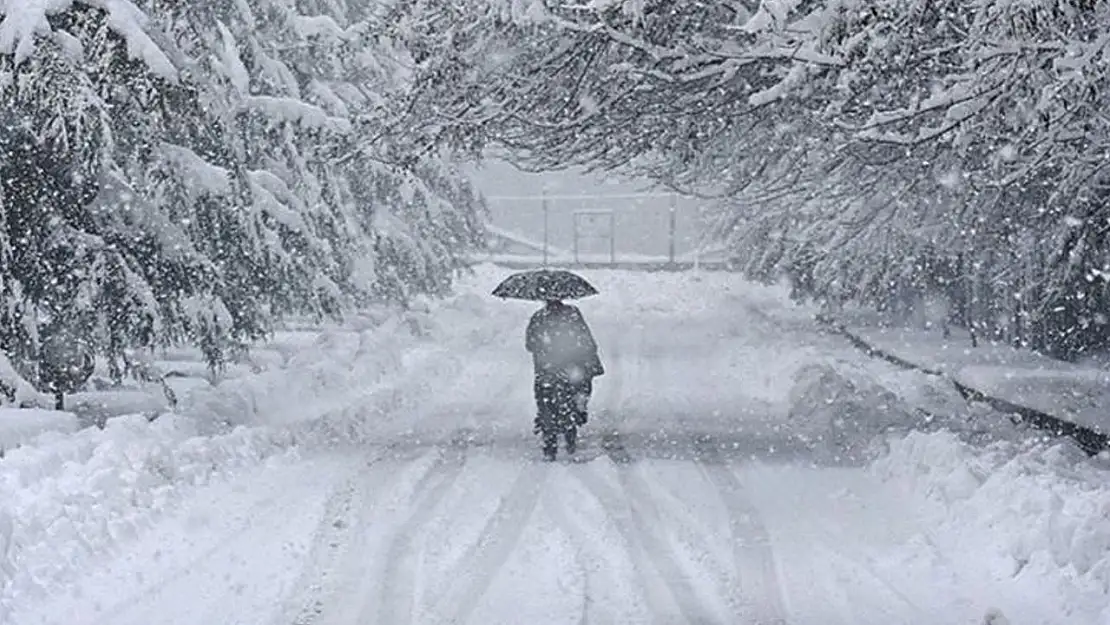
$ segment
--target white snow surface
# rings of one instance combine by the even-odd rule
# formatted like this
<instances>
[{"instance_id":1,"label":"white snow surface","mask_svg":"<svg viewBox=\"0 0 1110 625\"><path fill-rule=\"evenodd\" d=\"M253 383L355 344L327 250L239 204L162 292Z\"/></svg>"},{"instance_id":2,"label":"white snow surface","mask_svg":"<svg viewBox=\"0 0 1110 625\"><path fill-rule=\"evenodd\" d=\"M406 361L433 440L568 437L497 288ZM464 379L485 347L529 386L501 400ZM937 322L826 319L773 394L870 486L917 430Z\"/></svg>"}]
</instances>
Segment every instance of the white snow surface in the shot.
<instances>
[{"instance_id":1,"label":"white snow surface","mask_svg":"<svg viewBox=\"0 0 1110 625\"><path fill-rule=\"evenodd\" d=\"M59 432L68 433L75 432L79 425L77 417L73 414L68 412L33 408L28 409L0 408L0 450L6 451L27 443L48 432Z\"/></svg>"},{"instance_id":2,"label":"white snow surface","mask_svg":"<svg viewBox=\"0 0 1110 625\"><path fill-rule=\"evenodd\" d=\"M947 339L935 324L927 329L907 327L879 327L872 318L848 318L847 328L876 347L918 365L937 371L986 394L1020 405L1047 413L1061 419L1106 432L1110 430L1110 371L1089 363L1068 363L1024 349L1017 349L1006 344L982 340L974 347L965 331L954 329Z\"/></svg>"},{"instance_id":3,"label":"white snow surface","mask_svg":"<svg viewBox=\"0 0 1110 625\"><path fill-rule=\"evenodd\" d=\"M603 293L579 304L599 340L608 373L598 380L578 455L543 464L532 433L531 369L521 335L534 304L496 300L487 294L509 272L484 265L447 301L423 305L400 316L360 316L343 327L286 331L257 353L258 370L193 389L178 412L151 422L142 417L112 419L104 430L44 434L0 459L0 623L67 624L641 623L942 624L1110 623L1110 495L1106 460L1090 460L1067 445L1036 440L969 413L934 379L869 360L839 337L824 333L777 288L754 286L726 273L583 272Z\"/></svg>"}]
</instances>

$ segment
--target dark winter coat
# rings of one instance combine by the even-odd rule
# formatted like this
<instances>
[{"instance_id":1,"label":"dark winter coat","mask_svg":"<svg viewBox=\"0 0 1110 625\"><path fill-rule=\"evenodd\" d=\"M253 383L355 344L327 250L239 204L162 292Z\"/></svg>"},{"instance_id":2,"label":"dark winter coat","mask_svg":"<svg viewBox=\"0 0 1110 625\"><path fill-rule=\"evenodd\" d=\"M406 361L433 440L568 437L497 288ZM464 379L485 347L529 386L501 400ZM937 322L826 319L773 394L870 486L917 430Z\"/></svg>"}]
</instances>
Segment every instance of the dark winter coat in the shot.
<instances>
[{"instance_id":1,"label":"dark winter coat","mask_svg":"<svg viewBox=\"0 0 1110 625\"><path fill-rule=\"evenodd\" d=\"M590 330L578 308L561 302L548 304L532 315L528 325L525 342L526 349L533 355L534 366L537 377L552 374L575 377L576 372L588 380L603 374L604 370L598 354L598 347Z\"/></svg>"}]
</instances>

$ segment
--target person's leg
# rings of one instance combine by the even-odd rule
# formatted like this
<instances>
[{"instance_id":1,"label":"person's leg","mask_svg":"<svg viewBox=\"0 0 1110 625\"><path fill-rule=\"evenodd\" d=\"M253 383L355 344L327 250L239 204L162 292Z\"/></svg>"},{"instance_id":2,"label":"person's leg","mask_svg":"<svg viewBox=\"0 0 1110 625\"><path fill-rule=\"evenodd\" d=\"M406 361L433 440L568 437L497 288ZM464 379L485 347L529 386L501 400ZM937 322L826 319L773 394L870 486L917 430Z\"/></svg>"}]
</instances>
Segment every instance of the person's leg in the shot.
<instances>
[{"instance_id":1,"label":"person's leg","mask_svg":"<svg viewBox=\"0 0 1110 625\"><path fill-rule=\"evenodd\" d=\"M557 409L557 382L548 376L537 376L534 385L534 390L537 407L537 415L534 422L534 431L541 435L542 446L545 457L549 460L555 459L558 444Z\"/></svg>"},{"instance_id":2,"label":"person's leg","mask_svg":"<svg viewBox=\"0 0 1110 625\"><path fill-rule=\"evenodd\" d=\"M562 433L565 441L567 452L572 453L576 452L577 434L577 418L576 397L579 391L578 385L561 378L555 386L555 401L554 412L557 422L556 431Z\"/></svg>"},{"instance_id":3,"label":"person's leg","mask_svg":"<svg viewBox=\"0 0 1110 625\"><path fill-rule=\"evenodd\" d=\"M538 434L542 431L543 426L551 404L550 397L550 381L543 376L536 374L534 381L534 397L536 404L536 414L534 420L534 432Z\"/></svg>"},{"instance_id":4,"label":"person's leg","mask_svg":"<svg viewBox=\"0 0 1110 625\"><path fill-rule=\"evenodd\" d=\"M557 458L558 442L558 432L553 429L544 432L542 436L542 449L545 460L553 461Z\"/></svg>"},{"instance_id":5,"label":"person's leg","mask_svg":"<svg viewBox=\"0 0 1110 625\"><path fill-rule=\"evenodd\" d=\"M577 427L572 425L565 430L564 434L567 454L572 454L576 453L577 437Z\"/></svg>"}]
</instances>

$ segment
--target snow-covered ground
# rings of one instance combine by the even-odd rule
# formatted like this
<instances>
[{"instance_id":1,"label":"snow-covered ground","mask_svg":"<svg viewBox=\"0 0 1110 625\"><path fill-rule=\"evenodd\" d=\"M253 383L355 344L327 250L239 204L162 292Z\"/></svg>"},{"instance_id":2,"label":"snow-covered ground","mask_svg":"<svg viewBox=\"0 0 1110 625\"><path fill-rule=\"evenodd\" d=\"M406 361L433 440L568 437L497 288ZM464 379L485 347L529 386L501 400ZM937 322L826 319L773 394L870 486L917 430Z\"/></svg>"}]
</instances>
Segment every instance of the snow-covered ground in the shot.
<instances>
[{"instance_id":1,"label":"snow-covered ground","mask_svg":"<svg viewBox=\"0 0 1110 625\"><path fill-rule=\"evenodd\" d=\"M1061 419L1104 432L1110 431L1110 371L1092 359L1082 363L1068 363L1027 350L1017 349L1006 344L982 340L974 348L965 331L955 329L947 339L939 328L880 327L870 319L850 318L846 323L846 328L873 346L922 367L939 372L982 393L1055 416Z\"/></svg>"},{"instance_id":2,"label":"snow-covered ground","mask_svg":"<svg viewBox=\"0 0 1110 625\"><path fill-rule=\"evenodd\" d=\"M0 453L6 452L34 440L45 432L59 432L68 433L78 431L80 423L76 415L68 412L42 409L38 408L17 409L13 408L0 408Z\"/></svg>"},{"instance_id":3,"label":"snow-covered ground","mask_svg":"<svg viewBox=\"0 0 1110 625\"><path fill-rule=\"evenodd\" d=\"M792 308L782 289L752 286L729 274L585 272L603 294L580 303L599 340L608 373L598 381L582 448L575 459L543 464L531 432L531 374L521 335L532 305L487 297L504 272L483 266L452 299L392 321L321 331L259 369L184 397L180 413L150 422L141 417L115 419L103 430L43 434L0 459L0 623L94 624L615 623L965 624L1110 623L1110 487L1105 466L1062 444L1035 443L989 415L974 415L937 379L875 362L812 324L810 311Z\"/></svg>"}]
</instances>

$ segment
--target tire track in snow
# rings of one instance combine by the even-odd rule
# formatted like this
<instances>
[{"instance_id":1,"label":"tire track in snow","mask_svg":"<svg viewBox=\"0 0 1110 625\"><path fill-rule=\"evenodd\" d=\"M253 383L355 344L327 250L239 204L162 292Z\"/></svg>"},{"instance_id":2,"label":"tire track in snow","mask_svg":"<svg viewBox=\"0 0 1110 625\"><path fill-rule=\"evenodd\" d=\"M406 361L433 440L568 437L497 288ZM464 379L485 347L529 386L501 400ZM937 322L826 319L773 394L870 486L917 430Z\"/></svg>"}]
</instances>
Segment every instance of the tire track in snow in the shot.
<instances>
[{"instance_id":1,"label":"tire track in snow","mask_svg":"<svg viewBox=\"0 0 1110 625\"><path fill-rule=\"evenodd\" d=\"M374 622L395 625L404 625L412 622L415 603L416 554L412 548L419 531L428 524L437 507L460 476L466 461L466 434L461 432L452 443L440 448L440 454L435 463L416 485L413 493L419 493L419 502L409 516L396 531L386 555L384 570L380 578L380 588L375 606L366 606L358 623ZM371 619L365 616L376 612L379 618Z\"/></svg>"},{"instance_id":2,"label":"tire track in snow","mask_svg":"<svg viewBox=\"0 0 1110 625\"><path fill-rule=\"evenodd\" d=\"M356 504L358 486L354 480L350 480L331 495L325 505L327 512L313 540L313 544L309 557L309 563L298 580L297 587L306 589L300 598L288 606L283 617L279 622L290 622L294 625L313 625L324 611L325 585L327 580L329 565L339 559L337 551L341 545L349 544L352 523L349 519Z\"/></svg>"},{"instance_id":3,"label":"tire track in snow","mask_svg":"<svg viewBox=\"0 0 1110 625\"><path fill-rule=\"evenodd\" d=\"M738 622L756 625L785 625L786 621L782 594L768 535L757 511L746 495L742 483L727 465L715 440L709 435L698 432L688 417L679 412L673 416L680 430L690 436L691 453L685 455L694 459L695 463L713 486L726 509L733 547L732 556L739 580L735 591L727 600ZM666 380L670 378L660 371L663 364L662 351L654 350L646 360L647 377L652 380ZM650 485L637 476L630 475L631 486L646 498L651 497ZM663 523L661 515L656 511L657 526Z\"/></svg>"},{"instance_id":4,"label":"tire track in snow","mask_svg":"<svg viewBox=\"0 0 1110 625\"><path fill-rule=\"evenodd\" d=\"M590 621L589 615L592 601L591 592L591 570L604 570L603 565L599 558L590 557L594 567L588 567L583 561L588 557L580 537L584 532L579 526L569 519L564 510L564 506L551 489L545 489L542 495L542 501L556 527L562 530L572 544L574 553L574 560L582 575L583 583L582 611L578 625L588 625ZM614 619L602 622L616 622Z\"/></svg>"},{"instance_id":5,"label":"tire track in snow","mask_svg":"<svg viewBox=\"0 0 1110 625\"><path fill-rule=\"evenodd\" d=\"M366 527L374 493L389 476L388 472L375 472L372 479L361 474L350 477L332 493L325 504L325 514L315 535L305 566L295 587L305 590L287 599L286 607L277 624L310 625L317 623L326 612L328 599L342 596L352 591L347 587L355 580L342 578L342 573L362 569L358 564L363 555L352 545L357 538L355 534ZM419 454L416 450L399 457L394 446L386 446L379 449L365 461L365 468L373 469L386 460L413 462Z\"/></svg>"},{"instance_id":6,"label":"tire track in snow","mask_svg":"<svg viewBox=\"0 0 1110 625\"><path fill-rule=\"evenodd\" d=\"M447 579L456 580L442 597L434 611L445 622L466 623L489 589L495 577L505 564L520 541L526 527L538 503L549 472L549 465L532 462L526 464L513 483L509 491L487 522L478 539L464 554L455 570Z\"/></svg>"},{"instance_id":7,"label":"tire track in snow","mask_svg":"<svg viewBox=\"0 0 1110 625\"><path fill-rule=\"evenodd\" d=\"M698 465L716 489L728 512L733 548L733 556L739 581L733 601L739 619L759 625L783 625L787 623L784 597L769 536L757 510L746 495L744 485L731 469L720 452L720 447L711 436L692 432L691 436ZM688 429L688 420L682 423Z\"/></svg>"},{"instance_id":8,"label":"tire track in snow","mask_svg":"<svg viewBox=\"0 0 1110 625\"><path fill-rule=\"evenodd\" d=\"M605 399L606 415L611 429L602 434L600 446L617 467L620 483L627 498L627 507L619 504L622 498L587 466L572 473L600 504L605 512L612 520L628 547L645 599L654 621L671 624L674 620L665 616L673 611L661 599L660 591L671 596L686 623L712 622L701 618L694 593L666 546L652 534L634 500L644 501L645 491L637 487L636 476L631 472L632 459L622 441L619 427L629 416L620 412L625 402L623 391L629 372L625 365L627 334L623 334L612 353L615 364L612 381ZM635 350L637 371L643 366L643 329L638 329L634 335L635 341L641 348ZM657 572L661 584L652 584L646 572L650 568Z\"/></svg>"},{"instance_id":9,"label":"tire track in snow","mask_svg":"<svg viewBox=\"0 0 1110 625\"><path fill-rule=\"evenodd\" d=\"M651 501L651 493L641 482L641 478L633 474L630 467L618 467L618 478L625 496L625 505L620 505L621 495L588 469L574 474L601 505L629 547L636 569L640 576L645 598L655 622L674 623L673 610L660 601L659 590L670 596L683 621L692 624L713 623L717 620L704 612L695 590L675 559L668 546L651 528L661 523L661 518ZM660 584L652 584L644 573L649 568L656 572Z\"/></svg>"},{"instance_id":10,"label":"tire track in snow","mask_svg":"<svg viewBox=\"0 0 1110 625\"><path fill-rule=\"evenodd\" d=\"M841 568L866 577L874 582L873 589L885 593L917 617L916 622L927 622L931 620L927 611L920 606L900 589L875 571L873 567L869 566L858 558L849 556L841 550L835 550L826 546L818 546L817 550L825 556L826 561L832 564L838 564ZM869 597L873 597L874 593L869 593Z\"/></svg>"},{"instance_id":11,"label":"tire track in snow","mask_svg":"<svg viewBox=\"0 0 1110 625\"><path fill-rule=\"evenodd\" d=\"M650 486L638 472L619 432L615 429L608 438L603 438L603 447L616 466L618 482L627 500L629 515L623 533L637 545L657 573L685 622L693 624L713 623L718 621L706 612L695 588L677 560L670 545L657 529L665 526L665 521L657 506ZM651 380L660 379L650 375L661 365L661 360L647 349L646 331L642 326L635 329L632 340L635 363L631 369L621 369L616 391L610 398L615 411L620 413L622 424L630 420L631 414L626 407L631 401L622 391L626 384L635 389L641 388L645 379ZM594 486L601 486L602 494L607 486L598 478ZM657 615L667 614L657 607L652 610ZM616 496L609 494L610 502L616 502ZM612 515L614 508L610 505L606 508Z\"/></svg>"}]
</instances>

